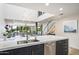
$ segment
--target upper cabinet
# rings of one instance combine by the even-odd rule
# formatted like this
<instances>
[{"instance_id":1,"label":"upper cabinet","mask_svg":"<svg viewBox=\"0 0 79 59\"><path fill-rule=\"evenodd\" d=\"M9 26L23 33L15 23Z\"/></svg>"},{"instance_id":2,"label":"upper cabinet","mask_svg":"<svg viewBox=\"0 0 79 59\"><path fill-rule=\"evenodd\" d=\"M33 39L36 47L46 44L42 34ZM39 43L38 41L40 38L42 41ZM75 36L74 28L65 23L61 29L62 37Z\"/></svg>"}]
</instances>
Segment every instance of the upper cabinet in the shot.
<instances>
[{"instance_id":1,"label":"upper cabinet","mask_svg":"<svg viewBox=\"0 0 79 59\"><path fill-rule=\"evenodd\" d=\"M9 19L20 20L24 20L29 21L36 20L38 12L34 10L29 9L17 6L16 5L4 4L4 15L5 19Z\"/></svg>"}]
</instances>

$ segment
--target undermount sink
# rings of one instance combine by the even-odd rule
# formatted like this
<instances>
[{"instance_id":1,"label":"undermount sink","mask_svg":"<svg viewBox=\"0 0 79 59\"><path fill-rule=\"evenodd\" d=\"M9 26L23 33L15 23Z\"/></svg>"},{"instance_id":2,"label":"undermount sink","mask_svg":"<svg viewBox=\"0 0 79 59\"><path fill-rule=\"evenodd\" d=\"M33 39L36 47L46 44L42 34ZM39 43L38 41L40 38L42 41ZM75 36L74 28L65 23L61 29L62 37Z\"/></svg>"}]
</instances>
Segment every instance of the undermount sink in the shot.
<instances>
[{"instance_id":1,"label":"undermount sink","mask_svg":"<svg viewBox=\"0 0 79 59\"><path fill-rule=\"evenodd\" d=\"M40 40L23 40L21 41L17 41L17 44L22 44L34 42L38 42Z\"/></svg>"}]
</instances>

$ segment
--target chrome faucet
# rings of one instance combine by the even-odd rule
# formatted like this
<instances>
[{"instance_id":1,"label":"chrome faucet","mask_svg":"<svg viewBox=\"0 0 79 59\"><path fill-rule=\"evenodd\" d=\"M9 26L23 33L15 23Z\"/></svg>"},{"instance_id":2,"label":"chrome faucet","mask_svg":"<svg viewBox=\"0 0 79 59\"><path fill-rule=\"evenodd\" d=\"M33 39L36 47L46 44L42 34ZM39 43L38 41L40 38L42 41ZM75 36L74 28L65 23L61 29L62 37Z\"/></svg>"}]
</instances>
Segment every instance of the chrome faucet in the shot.
<instances>
[{"instance_id":1,"label":"chrome faucet","mask_svg":"<svg viewBox=\"0 0 79 59\"><path fill-rule=\"evenodd\" d=\"M28 34L26 34L26 39L28 42Z\"/></svg>"}]
</instances>

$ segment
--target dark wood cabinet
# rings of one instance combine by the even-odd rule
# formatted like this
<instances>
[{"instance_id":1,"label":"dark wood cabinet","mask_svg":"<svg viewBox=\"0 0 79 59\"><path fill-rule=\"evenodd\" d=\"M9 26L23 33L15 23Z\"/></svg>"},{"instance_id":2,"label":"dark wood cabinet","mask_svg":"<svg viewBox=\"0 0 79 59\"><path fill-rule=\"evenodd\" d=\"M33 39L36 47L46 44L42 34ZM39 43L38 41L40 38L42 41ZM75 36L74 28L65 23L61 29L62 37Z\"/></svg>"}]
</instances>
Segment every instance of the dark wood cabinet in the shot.
<instances>
[{"instance_id":1,"label":"dark wood cabinet","mask_svg":"<svg viewBox=\"0 0 79 59\"><path fill-rule=\"evenodd\" d=\"M17 48L15 52L15 55L31 55L32 53L31 46L27 47Z\"/></svg>"},{"instance_id":2,"label":"dark wood cabinet","mask_svg":"<svg viewBox=\"0 0 79 59\"><path fill-rule=\"evenodd\" d=\"M33 45L31 46L18 48L5 51L0 51L0 55L44 55L44 44L39 44L37 45ZM56 41L56 55L68 55L68 39L66 39L64 40Z\"/></svg>"},{"instance_id":3,"label":"dark wood cabinet","mask_svg":"<svg viewBox=\"0 0 79 59\"><path fill-rule=\"evenodd\" d=\"M58 41L56 43L56 55L68 55L68 39L64 40Z\"/></svg>"},{"instance_id":4,"label":"dark wood cabinet","mask_svg":"<svg viewBox=\"0 0 79 59\"><path fill-rule=\"evenodd\" d=\"M0 55L12 55L16 54L16 49L12 49L12 50L0 51Z\"/></svg>"},{"instance_id":5,"label":"dark wood cabinet","mask_svg":"<svg viewBox=\"0 0 79 59\"><path fill-rule=\"evenodd\" d=\"M35 45L26 47L18 48L5 51L1 51L0 54L1 55L43 55L44 53L44 44L38 44L40 45Z\"/></svg>"},{"instance_id":6,"label":"dark wood cabinet","mask_svg":"<svg viewBox=\"0 0 79 59\"><path fill-rule=\"evenodd\" d=\"M32 54L35 55L44 55L44 44L39 44L41 45L36 45L32 46Z\"/></svg>"}]
</instances>

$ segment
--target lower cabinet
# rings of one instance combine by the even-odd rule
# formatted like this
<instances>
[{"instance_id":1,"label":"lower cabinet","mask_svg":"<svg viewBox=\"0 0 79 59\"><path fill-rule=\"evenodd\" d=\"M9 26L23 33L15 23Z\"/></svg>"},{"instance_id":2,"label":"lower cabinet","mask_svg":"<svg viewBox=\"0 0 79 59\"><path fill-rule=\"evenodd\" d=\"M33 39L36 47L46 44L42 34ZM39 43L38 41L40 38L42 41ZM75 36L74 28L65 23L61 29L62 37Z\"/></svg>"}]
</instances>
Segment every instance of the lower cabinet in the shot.
<instances>
[{"instance_id":1,"label":"lower cabinet","mask_svg":"<svg viewBox=\"0 0 79 59\"><path fill-rule=\"evenodd\" d=\"M32 48L30 45L29 47L27 47L19 48L14 51L15 53L13 54L18 55L31 55L32 53L31 47Z\"/></svg>"},{"instance_id":2,"label":"lower cabinet","mask_svg":"<svg viewBox=\"0 0 79 59\"><path fill-rule=\"evenodd\" d=\"M55 41L57 42L52 42L47 44L46 42L46 44L42 44L30 46L26 47L18 48L10 50L4 51L0 51L0 55L45 55L43 54L48 55L68 55L68 39L64 39L66 40Z\"/></svg>"},{"instance_id":3,"label":"lower cabinet","mask_svg":"<svg viewBox=\"0 0 79 59\"><path fill-rule=\"evenodd\" d=\"M1 55L43 55L44 53L44 44L40 44L38 45L34 45L32 46L19 48L10 50L5 51L1 51L0 54Z\"/></svg>"},{"instance_id":4,"label":"lower cabinet","mask_svg":"<svg viewBox=\"0 0 79 59\"><path fill-rule=\"evenodd\" d=\"M68 55L68 39L64 40L58 41L56 43L56 55Z\"/></svg>"},{"instance_id":5,"label":"lower cabinet","mask_svg":"<svg viewBox=\"0 0 79 59\"><path fill-rule=\"evenodd\" d=\"M47 55L68 55L68 39L64 39L66 40L61 40L59 41L46 43L44 46L44 54Z\"/></svg>"},{"instance_id":6,"label":"lower cabinet","mask_svg":"<svg viewBox=\"0 0 79 59\"><path fill-rule=\"evenodd\" d=\"M40 44L42 45L36 45L32 46L32 54L35 55L44 55L44 44Z\"/></svg>"}]
</instances>

